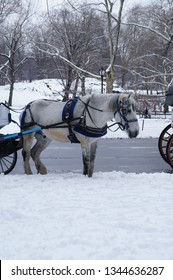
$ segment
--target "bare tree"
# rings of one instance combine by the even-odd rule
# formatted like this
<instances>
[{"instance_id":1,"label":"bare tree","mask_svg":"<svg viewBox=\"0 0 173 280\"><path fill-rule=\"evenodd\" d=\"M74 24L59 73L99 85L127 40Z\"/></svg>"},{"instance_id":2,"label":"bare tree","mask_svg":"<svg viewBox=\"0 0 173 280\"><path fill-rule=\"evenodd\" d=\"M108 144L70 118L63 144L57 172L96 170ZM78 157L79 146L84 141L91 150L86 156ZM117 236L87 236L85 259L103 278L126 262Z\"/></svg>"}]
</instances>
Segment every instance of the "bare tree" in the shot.
<instances>
[{"instance_id":1,"label":"bare tree","mask_svg":"<svg viewBox=\"0 0 173 280\"><path fill-rule=\"evenodd\" d=\"M136 6L130 11L129 11L126 29L131 39L131 43L129 46L129 51L130 63L126 66L130 73L134 75L135 79L135 83L139 84L140 83L145 85L146 89L152 91L152 87L166 89L172 81L173 71L172 72L173 62L172 58L173 52L173 33L172 29L173 25L173 2L168 0L160 0L144 7L140 5Z\"/></svg>"},{"instance_id":2,"label":"bare tree","mask_svg":"<svg viewBox=\"0 0 173 280\"><path fill-rule=\"evenodd\" d=\"M110 62L106 72L107 87L107 91L108 93L113 91L113 84L115 80L115 61L117 57L118 51L118 47L120 35L120 31L121 25L122 16L124 1L126 0L120 0L119 3L120 4L119 7L118 15L116 16L114 16L113 11L113 9L115 2L113 2L109 0L104 0L104 2L103 4L105 8L107 19L107 25L109 42L110 52Z\"/></svg>"},{"instance_id":3,"label":"bare tree","mask_svg":"<svg viewBox=\"0 0 173 280\"><path fill-rule=\"evenodd\" d=\"M1 73L3 73L7 79L10 84L10 90L8 103L11 107L12 103L13 92L16 74L25 62L27 61L28 57L26 56L22 57L21 59L20 54L26 43L26 35L24 31L30 15L30 4L29 4L26 10L21 6L17 13L15 14L14 18L13 23L7 23L4 27L4 29L1 35L1 40L3 40L4 48L4 52L0 52L0 56L4 58L5 58L6 62L1 68Z\"/></svg>"},{"instance_id":4,"label":"bare tree","mask_svg":"<svg viewBox=\"0 0 173 280\"><path fill-rule=\"evenodd\" d=\"M83 80L84 75L91 75L95 77L100 77L96 74L90 72L95 71L97 65L99 65L99 59L100 54L99 49L99 43L102 39L104 30L103 29L101 20L99 16L93 12L93 10L89 8L85 8L82 12L72 11L70 9L64 8L65 9L49 11L49 22L47 25L47 31L44 30L43 40L42 45L39 44L38 48L43 50L44 53L51 55L56 64L56 59L59 59L58 65L61 62L62 69L61 72L62 77L66 77L65 93L67 98L70 91L72 82L76 78L80 78ZM49 37L46 35L49 34Z\"/></svg>"}]
</instances>

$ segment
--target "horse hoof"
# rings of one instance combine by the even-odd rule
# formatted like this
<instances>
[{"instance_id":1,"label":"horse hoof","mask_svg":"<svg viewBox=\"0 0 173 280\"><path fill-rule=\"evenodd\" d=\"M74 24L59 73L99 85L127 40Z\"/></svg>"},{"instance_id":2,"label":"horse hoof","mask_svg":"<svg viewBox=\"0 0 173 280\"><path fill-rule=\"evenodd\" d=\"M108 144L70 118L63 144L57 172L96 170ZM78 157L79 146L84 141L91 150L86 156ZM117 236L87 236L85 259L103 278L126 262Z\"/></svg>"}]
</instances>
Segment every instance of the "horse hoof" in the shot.
<instances>
[{"instance_id":1,"label":"horse hoof","mask_svg":"<svg viewBox=\"0 0 173 280\"><path fill-rule=\"evenodd\" d=\"M26 175L32 175L33 174L31 170L30 172L25 172Z\"/></svg>"},{"instance_id":2,"label":"horse hoof","mask_svg":"<svg viewBox=\"0 0 173 280\"><path fill-rule=\"evenodd\" d=\"M45 168L41 168L38 170L38 174L45 175L47 174L47 169Z\"/></svg>"}]
</instances>

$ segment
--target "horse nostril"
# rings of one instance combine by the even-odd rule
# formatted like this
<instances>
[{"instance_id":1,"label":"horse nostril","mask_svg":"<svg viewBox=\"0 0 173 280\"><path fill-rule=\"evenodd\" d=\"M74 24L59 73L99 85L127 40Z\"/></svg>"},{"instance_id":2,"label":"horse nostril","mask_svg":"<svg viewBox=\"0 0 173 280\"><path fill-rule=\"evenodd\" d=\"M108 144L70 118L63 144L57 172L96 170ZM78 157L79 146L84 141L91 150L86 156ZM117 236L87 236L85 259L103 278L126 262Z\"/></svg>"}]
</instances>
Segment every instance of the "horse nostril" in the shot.
<instances>
[{"instance_id":1,"label":"horse nostril","mask_svg":"<svg viewBox=\"0 0 173 280\"><path fill-rule=\"evenodd\" d=\"M138 129L137 131L136 129L135 137L137 137L139 133Z\"/></svg>"},{"instance_id":2,"label":"horse nostril","mask_svg":"<svg viewBox=\"0 0 173 280\"><path fill-rule=\"evenodd\" d=\"M131 132L129 134L129 138L133 138L133 136Z\"/></svg>"}]
</instances>

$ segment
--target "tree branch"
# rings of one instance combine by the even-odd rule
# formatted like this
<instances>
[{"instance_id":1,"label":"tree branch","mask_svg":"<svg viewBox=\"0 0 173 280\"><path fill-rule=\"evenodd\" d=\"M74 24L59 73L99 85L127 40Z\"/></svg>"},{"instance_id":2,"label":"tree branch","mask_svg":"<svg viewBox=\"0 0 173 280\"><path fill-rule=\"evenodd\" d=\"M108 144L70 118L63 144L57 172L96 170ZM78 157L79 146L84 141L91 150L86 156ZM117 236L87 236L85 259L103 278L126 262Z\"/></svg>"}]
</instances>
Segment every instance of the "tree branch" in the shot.
<instances>
[{"instance_id":1,"label":"tree branch","mask_svg":"<svg viewBox=\"0 0 173 280\"><path fill-rule=\"evenodd\" d=\"M53 53L47 50L44 50L40 48L37 45L36 47L39 51L43 52L52 56L56 56L57 57L63 61L74 69L78 72L83 73L85 75L99 79L100 79L100 76L98 75L96 75L92 73L77 66L73 63L61 55L60 56L59 50L55 47L47 43L44 43L44 45L49 46L47 47L52 48L56 51Z\"/></svg>"}]
</instances>

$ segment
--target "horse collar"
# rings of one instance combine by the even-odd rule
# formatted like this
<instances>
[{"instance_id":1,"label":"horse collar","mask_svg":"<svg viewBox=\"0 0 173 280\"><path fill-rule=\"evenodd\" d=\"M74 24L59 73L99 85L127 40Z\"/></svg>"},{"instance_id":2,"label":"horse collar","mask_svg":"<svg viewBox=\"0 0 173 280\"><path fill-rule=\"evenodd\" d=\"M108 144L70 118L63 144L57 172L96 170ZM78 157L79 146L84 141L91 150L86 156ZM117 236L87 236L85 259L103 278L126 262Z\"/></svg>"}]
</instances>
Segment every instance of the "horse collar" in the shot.
<instances>
[{"instance_id":1,"label":"horse collar","mask_svg":"<svg viewBox=\"0 0 173 280\"><path fill-rule=\"evenodd\" d=\"M73 112L76 105L78 101L78 97L73 98L75 99L71 99L67 101L63 109L62 116L62 120L66 122L70 122L73 118Z\"/></svg>"}]
</instances>

